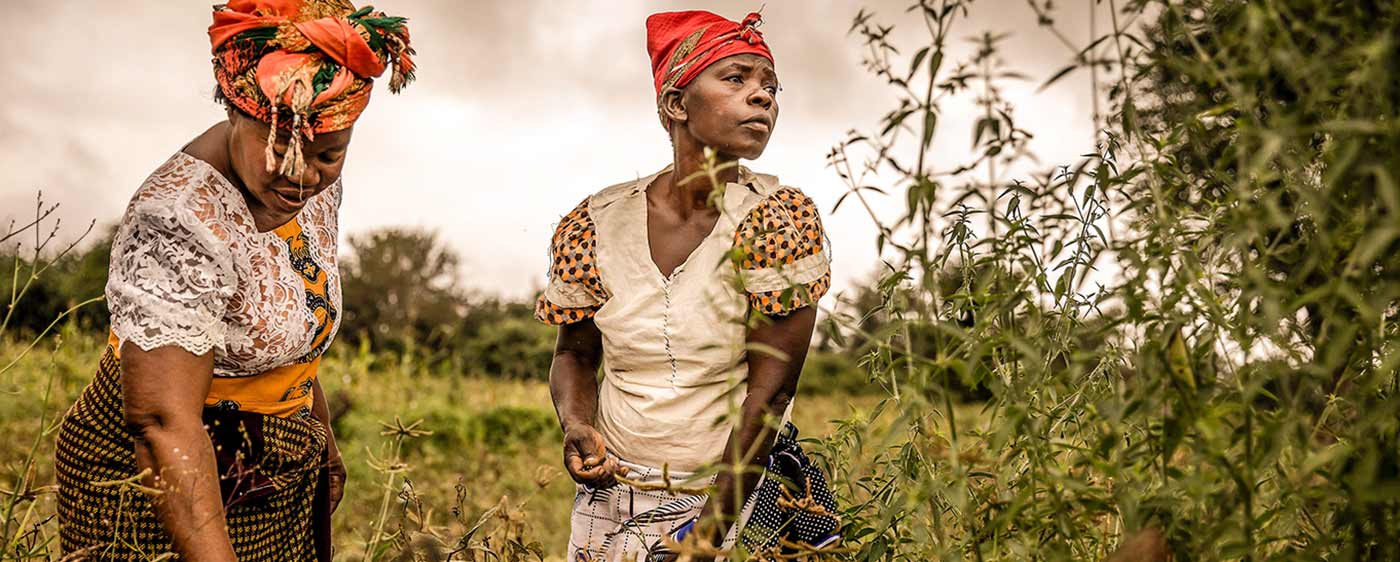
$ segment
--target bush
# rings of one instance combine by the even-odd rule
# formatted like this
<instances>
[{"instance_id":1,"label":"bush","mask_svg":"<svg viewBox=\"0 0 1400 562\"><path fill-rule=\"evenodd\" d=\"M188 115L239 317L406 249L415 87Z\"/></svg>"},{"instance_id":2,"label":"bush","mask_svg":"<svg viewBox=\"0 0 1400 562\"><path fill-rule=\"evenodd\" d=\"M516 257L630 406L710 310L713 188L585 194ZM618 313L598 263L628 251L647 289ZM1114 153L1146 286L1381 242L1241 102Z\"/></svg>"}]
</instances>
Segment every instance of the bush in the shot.
<instances>
[{"instance_id":1,"label":"bush","mask_svg":"<svg viewBox=\"0 0 1400 562\"><path fill-rule=\"evenodd\" d=\"M360 235L350 235L347 247L348 253L340 259L344 300L341 333L344 339L354 342L366 339L376 349L403 351L411 349L437 359L453 340L457 323L465 312L465 300L457 286L460 281L459 256L443 245L436 233L414 229L387 228Z\"/></svg>"},{"instance_id":2,"label":"bush","mask_svg":"<svg viewBox=\"0 0 1400 562\"><path fill-rule=\"evenodd\" d=\"M464 338L457 353L467 372L476 372L505 378L547 380L553 356L554 340L554 330L530 318L513 317L504 319L471 337Z\"/></svg>"},{"instance_id":3,"label":"bush","mask_svg":"<svg viewBox=\"0 0 1400 562\"><path fill-rule=\"evenodd\" d=\"M843 353L819 350L811 350L807 356L800 379L797 396L818 395L865 395L878 393L882 390L878 384L869 380L867 372L859 367L854 359Z\"/></svg>"},{"instance_id":4,"label":"bush","mask_svg":"<svg viewBox=\"0 0 1400 562\"><path fill-rule=\"evenodd\" d=\"M455 451L471 450L481 447L500 452L512 447L533 447L544 441L562 441L562 435L554 412L545 409L511 406L501 406L487 409L481 413L469 414L459 410L433 410L423 425L434 432L426 442L446 450Z\"/></svg>"}]
</instances>

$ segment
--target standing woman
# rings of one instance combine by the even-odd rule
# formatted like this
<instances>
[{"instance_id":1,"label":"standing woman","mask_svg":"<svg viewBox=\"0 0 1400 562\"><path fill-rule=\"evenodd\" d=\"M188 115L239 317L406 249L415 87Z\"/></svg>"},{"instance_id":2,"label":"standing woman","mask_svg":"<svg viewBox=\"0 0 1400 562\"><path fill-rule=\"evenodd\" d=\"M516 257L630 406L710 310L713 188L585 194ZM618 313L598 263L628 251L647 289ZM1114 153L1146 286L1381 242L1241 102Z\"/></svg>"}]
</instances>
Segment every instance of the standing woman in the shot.
<instances>
[{"instance_id":1,"label":"standing woman","mask_svg":"<svg viewBox=\"0 0 1400 562\"><path fill-rule=\"evenodd\" d=\"M788 415L816 318L815 304L829 286L829 265L822 228L813 202L795 188L781 186L775 177L751 173L737 162L762 155L778 116L778 80L771 53L760 32L758 13L737 23L703 10L654 14L646 22L660 119L673 147L674 163L655 174L609 187L587 198L562 220L553 238L551 278L537 305L537 318L560 327L550 378L552 396L564 434L564 463L580 486L573 512L569 562L667 559L675 555L671 540L689 534L703 546L735 543L736 529L743 527L742 543L751 552L775 548L779 538L818 545L834 540L837 525L830 516L779 509L779 482L754 470L737 477L727 468L705 479L695 473L718 463L768 468L794 482L798 499L810 492L825 509L834 509L823 478L801 453L790 425L774 431ZM687 490L654 489L695 479ZM710 484L710 495L693 488Z\"/></svg>"},{"instance_id":2,"label":"standing woman","mask_svg":"<svg viewBox=\"0 0 1400 562\"><path fill-rule=\"evenodd\" d=\"M336 254L340 181L354 122L368 104L373 79L392 66L391 91L396 92L414 77L405 19L351 6L346 0L232 0L215 8L209 32L219 96L229 117L192 140L154 172L136 192L121 221L113 245L106 293L111 312L110 341L94 379L64 418L57 441L60 533L64 551L94 560L149 560L172 551L188 562L330 560L329 517L342 495L345 473L331 430L317 369L339 325L341 296Z\"/></svg>"}]
</instances>

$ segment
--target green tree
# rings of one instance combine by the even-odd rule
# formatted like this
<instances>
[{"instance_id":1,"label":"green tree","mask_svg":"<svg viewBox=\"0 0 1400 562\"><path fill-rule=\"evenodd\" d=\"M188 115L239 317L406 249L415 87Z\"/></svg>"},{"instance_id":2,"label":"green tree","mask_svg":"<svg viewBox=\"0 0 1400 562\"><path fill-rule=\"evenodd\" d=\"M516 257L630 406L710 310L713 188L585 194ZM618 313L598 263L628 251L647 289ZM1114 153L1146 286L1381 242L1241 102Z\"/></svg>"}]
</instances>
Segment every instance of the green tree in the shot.
<instances>
[{"instance_id":1,"label":"green tree","mask_svg":"<svg viewBox=\"0 0 1400 562\"><path fill-rule=\"evenodd\" d=\"M459 322L466 312L466 302L458 287L460 280L460 257L444 245L437 234L429 231L395 228L386 228L349 237L348 252L341 260L344 312L341 333L352 342L367 338L375 348L403 351L419 351L436 358L451 352Z\"/></svg>"}]
</instances>

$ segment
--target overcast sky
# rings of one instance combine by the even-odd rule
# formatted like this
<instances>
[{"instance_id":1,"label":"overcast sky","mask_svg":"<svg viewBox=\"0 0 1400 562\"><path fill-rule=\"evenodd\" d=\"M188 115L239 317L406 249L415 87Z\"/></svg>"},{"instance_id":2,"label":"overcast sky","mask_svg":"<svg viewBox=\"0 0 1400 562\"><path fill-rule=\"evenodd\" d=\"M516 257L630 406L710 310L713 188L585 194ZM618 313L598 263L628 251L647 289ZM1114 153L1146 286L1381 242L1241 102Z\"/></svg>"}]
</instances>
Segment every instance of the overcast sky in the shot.
<instances>
[{"instance_id":1,"label":"overcast sky","mask_svg":"<svg viewBox=\"0 0 1400 562\"><path fill-rule=\"evenodd\" d=\"M551 226L587 194L617 182L652 173L670 161L670 147L656 119L643 21L650 12L701 7L738 20L759 2L698 2L383 0L375 5L390 14L407 16L418 55L419 79L400 96L391 96L382 80L357 128L344 174L342 236L393 224L434 229L464 258L464 284L486 293L522 298L543 285ZM58 204L69 235L88 222L114 223L140 181L185 143L223 117L211 96L213 84L206 31L211 4L200 2L6 0L8 21L22 21L0 37L0 219L30 214L36 190ZM766 154L748 166L801 188L821 206L833 247L838 291L864 279L877 261L870 218L853 204L829 213L844 189L824 156L852 128L871 129L893 105L894 92L862 68L863 45L846 31L862 5L899 30L894 39L908 55L927 34L904 0L854 1L769 0L763 10L765 36L774 51L781 82L781 115ZM1008 90L1022 126L1038 134L1032 146L1043 162L1069 162L1092 147L1091 92L1086 74L1076 74L1039 93L1038 85L1073 58L1069 49L1040 27L1023 0L978 0L968 20L959 23L951 61L971 56L972 38L984 31L1009 32L1004 57L1032 79ZM935 150L939 162L960 163L970 155L970 125L978 116L970 98L946 102ZM1057 24L1074 42L1087 43L1089 0L1058 9ZM896 194L878 207L895 210L903 199Z\"/></svg>"}]
</instances>

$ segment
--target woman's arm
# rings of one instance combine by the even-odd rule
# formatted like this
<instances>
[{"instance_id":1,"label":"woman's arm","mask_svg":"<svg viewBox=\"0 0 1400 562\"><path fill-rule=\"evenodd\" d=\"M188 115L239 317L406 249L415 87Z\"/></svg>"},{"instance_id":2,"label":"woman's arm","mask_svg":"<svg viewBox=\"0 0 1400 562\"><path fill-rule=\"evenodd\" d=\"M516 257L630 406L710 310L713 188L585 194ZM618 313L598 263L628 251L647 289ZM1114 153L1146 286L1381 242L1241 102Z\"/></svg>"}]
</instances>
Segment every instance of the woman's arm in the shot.
<instances>
[{"instance_id":1,"label":"woman's arm","mask_svg":"<svg viewBox=\"0 0 1400 562\"><path fill-rule=\"evenodd\" d=\"M146 351L135 345L123 344L121 351L125 422L133 438L138 469L150 470L143 483L162 492L152 500L155 511L171 538L175 550L185 560L204 562L237 561L228 536L213 447L202 419L203 404L212 383L213 352L197 356L178 347L168 346Z\"/></svg>"},{"instance_id":2,"label":"woman's arm","mask_svg":"<svg viewBox=\"0 0 1400 562\"><path fill-rule=\"evenodd\" d=\"M746 468L736 479L733 470L721 470L716 478L712 494L701 514L700 528L707 534L701 535L717 545L723 540L725 530L737 518L746 498L753 493L776 435L765 422L765 417L781 418L794 396L815 325L816 307L806 306L785 316L771 317L750 331L747 341L750 347L748 359L748 390L740 410L740 420L731 432L723 462L729 466L741 466Z\"/></svg>"},{"instance_id":3,"label":"woman's arm","mask_svg":"<svg viewBox=\"0 0 1400 562\"><path fill-rule=\"evenodd\" d=\"M327 466L329 474L329 487L328 492L332 513L336 510L344 494L347 472L335 439L330 418L328 404L318 377L313 384L313 397L312 416L324 425L327 441Z\"/></svg>"},{"instance_id":4,"label":"woman's arm","mask_svg":"<svg viewBox=\"0 0 1400 562\"><path fill-rule=\"evenodd\" d=\"M551 395L564 436L564 465L576 482L594 487L610 487L615 483L616 461L606 456L606 445L601 435L594 427L597 405L597 374L602 352L601 333L592 319L588 318L577 322L560 326L549 377Z\"/></svg>"}]
</instances>

